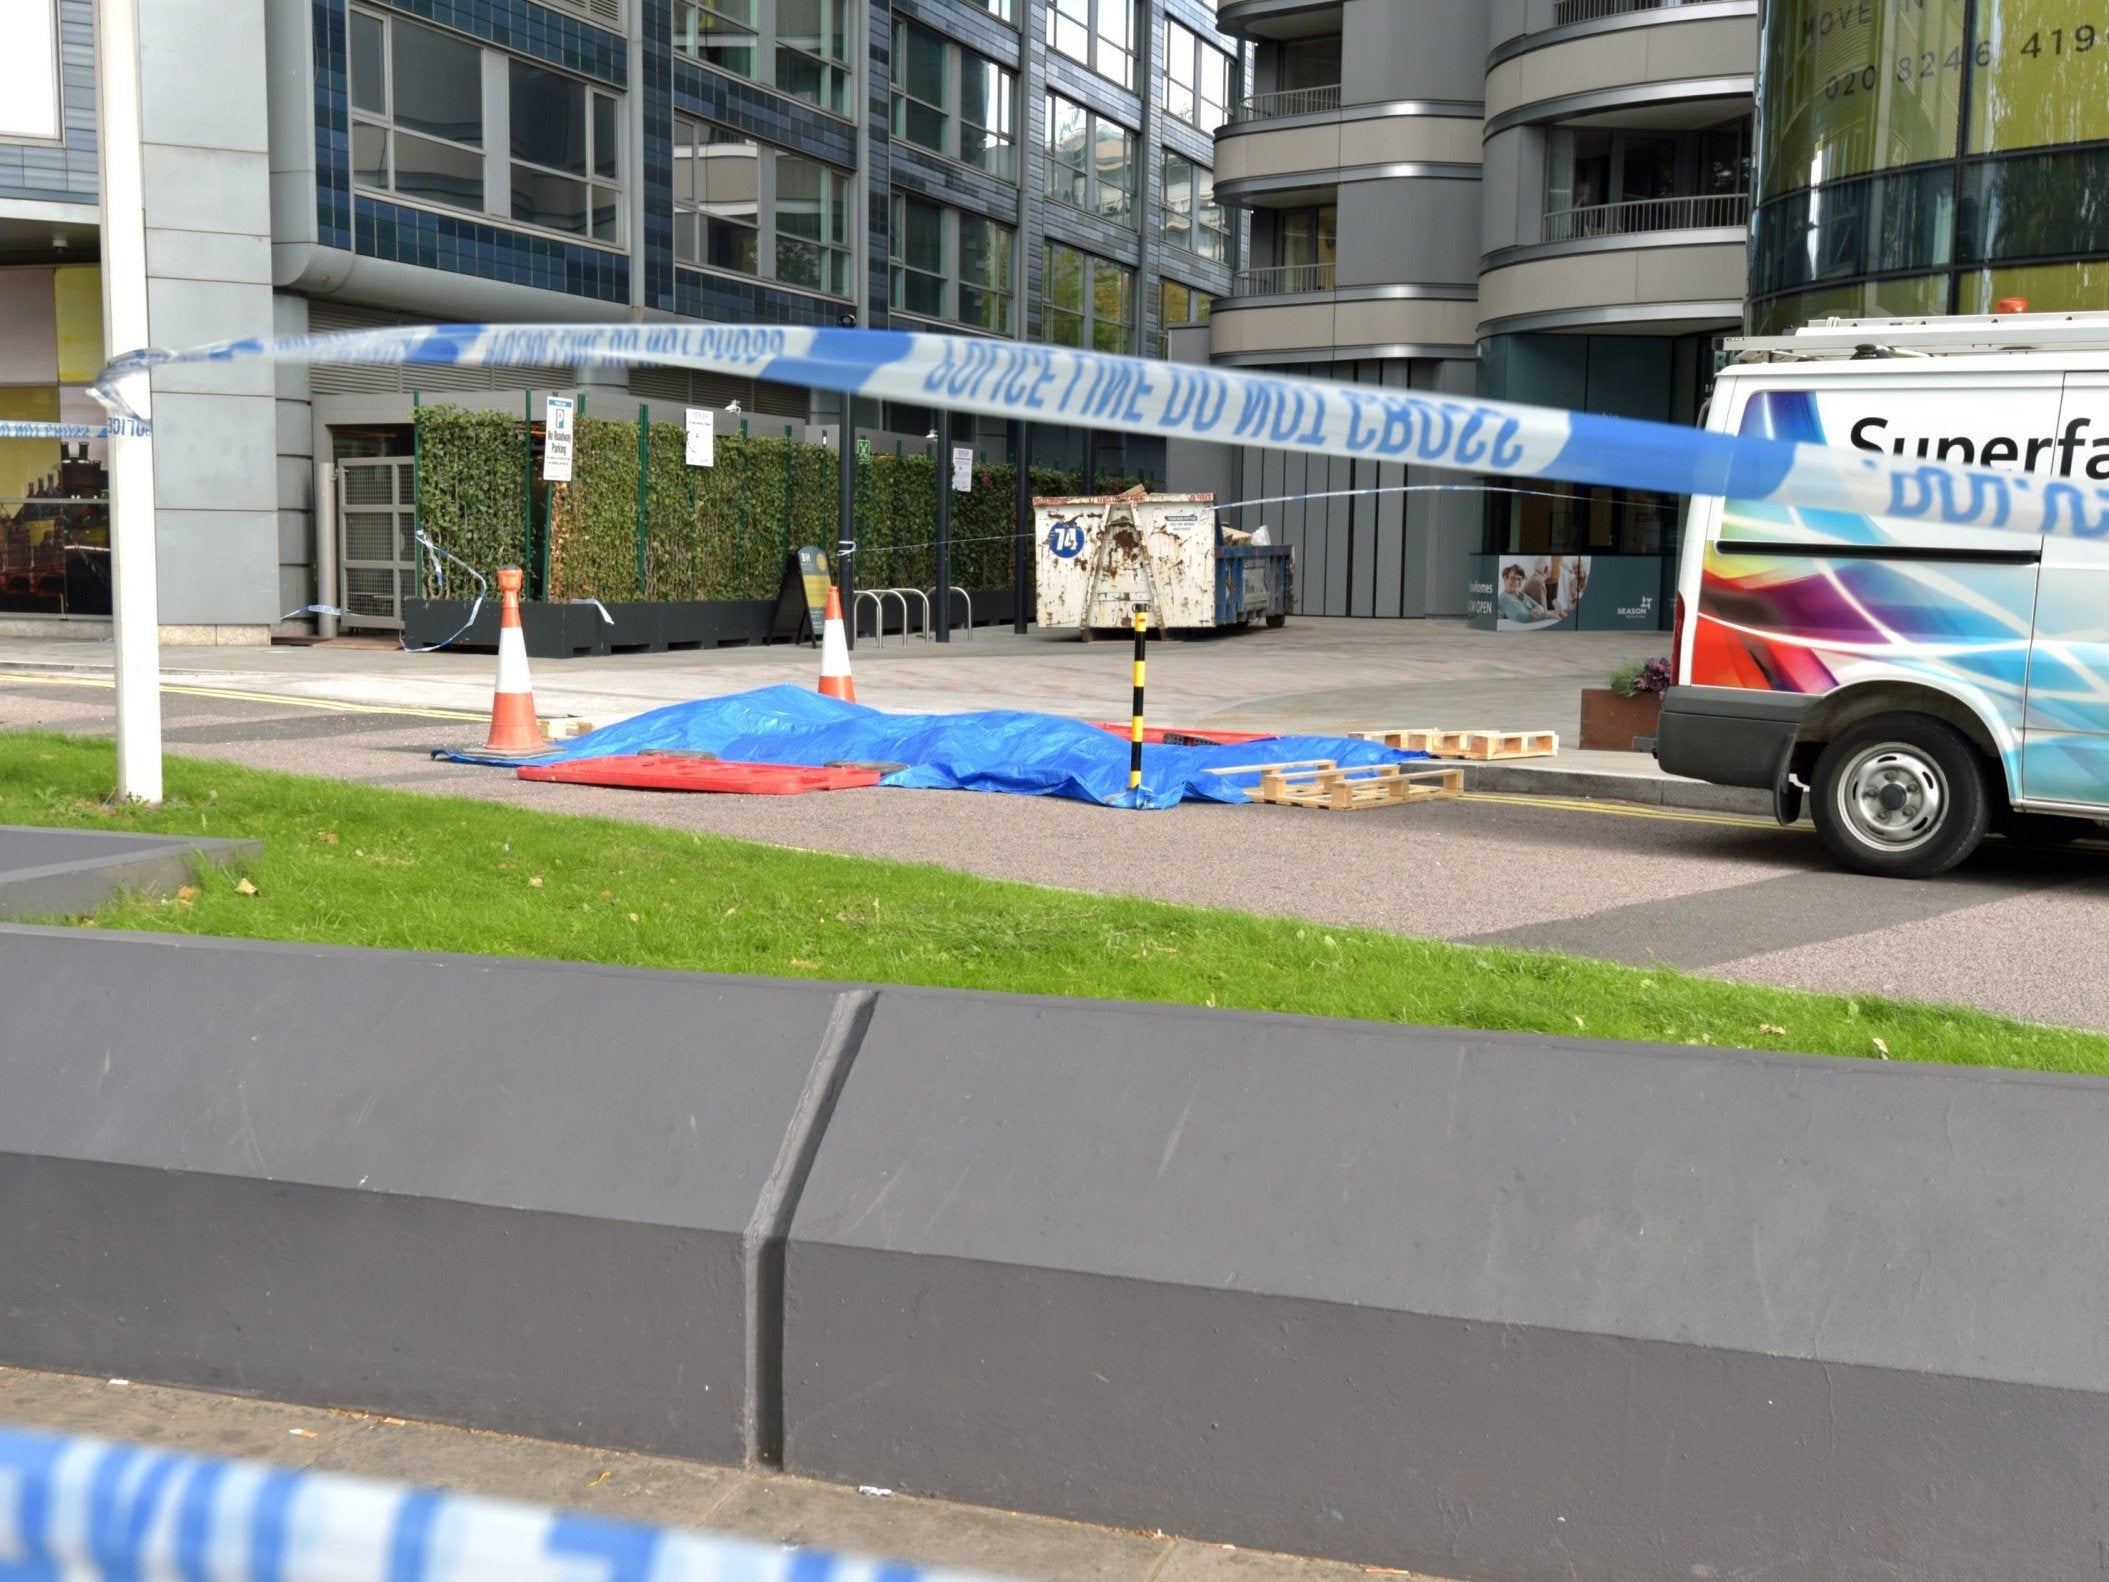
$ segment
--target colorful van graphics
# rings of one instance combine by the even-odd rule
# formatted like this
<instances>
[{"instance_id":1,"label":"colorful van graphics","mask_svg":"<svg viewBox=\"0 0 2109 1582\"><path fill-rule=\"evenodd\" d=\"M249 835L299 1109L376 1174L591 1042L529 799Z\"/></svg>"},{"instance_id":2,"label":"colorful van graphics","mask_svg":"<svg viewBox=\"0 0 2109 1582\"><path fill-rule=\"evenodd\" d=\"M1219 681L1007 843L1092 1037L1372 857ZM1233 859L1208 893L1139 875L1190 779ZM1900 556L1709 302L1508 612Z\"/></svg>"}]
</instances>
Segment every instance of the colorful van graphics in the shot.
<instances>
[{"instance_id":1,"label":"colorful van graphics","mask_svg":"<svg viewBox=\"0 0 2109 1582\"><path fill-rule=\"evenodd\" d=\"M1704 538L1684 681L1692 686L1818 695L1869 682L1907 683L1941 692L1970 710L1989 731L2015 802L2109 808L2109 543L2070 536L1952 528L1752 502L1726 501ZM1872 373L1859 364L1833 370L1778 369L1807 382L1801 388L1763 388L1772 370L1722 382L1749 391L1735 428L1744 434L1873 450L2109 484L2109 375L2009 366L1978 373L1899 359Z\"/></svg>"}]
</instances>

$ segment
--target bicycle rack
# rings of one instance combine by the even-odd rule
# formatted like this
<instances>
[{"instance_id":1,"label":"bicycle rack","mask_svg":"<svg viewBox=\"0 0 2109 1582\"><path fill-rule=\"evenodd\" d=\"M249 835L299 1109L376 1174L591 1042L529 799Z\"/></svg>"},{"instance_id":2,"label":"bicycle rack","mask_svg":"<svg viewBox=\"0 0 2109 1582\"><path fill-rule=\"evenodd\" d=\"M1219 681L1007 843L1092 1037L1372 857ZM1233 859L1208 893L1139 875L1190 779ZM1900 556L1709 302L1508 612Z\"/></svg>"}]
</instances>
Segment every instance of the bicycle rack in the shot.
<instances>
[{"instance_id":1,"label":"bicycle rack","mask_svg":"<svg viewBox=\"0 0 2109 1582\"><path fill-rule=\"evenodd\" d=\"M971 596L966 589L958 585L952 585L950 592L959 596L964 603L966 612L965 633L967 638L971 639L973 630L973 621ZM952 630L950 604L947 598L947 614L948 632Z\"/></svg>"},{"instance_id":2,"label":"bicycle rack","mask_svg":"<svg viewBox=\"0 0 2109 1582\"><path fill-rule=\"evenodd\" d=\"M862 602L868 598L874 601L876 613L874 641L882 639L886 598L898 599L902 610L901 642L905 645L909 638L910 598L922 601L922 623L919 634L926 641L932 640L933 607L929 596L919 588L900 588L859 589L856 593L855 608L861 610Z\"/></svg>"},{"instance_id":3,"label":"bicycle rack","mask_svg":"<svg viewBox=\"0 0 2109 1582\"><path fill-rule=\"evenodd\" d=\"M852 615L853 626L865 600L871 600L875 608L875 628L871 638L875 644L883 640L884 631L885 601L888 597L900 598L903 614L901 637L904 645L907 640L907 605L897 589L859 589L855 592Z\"/></svg>"}]
</instances>

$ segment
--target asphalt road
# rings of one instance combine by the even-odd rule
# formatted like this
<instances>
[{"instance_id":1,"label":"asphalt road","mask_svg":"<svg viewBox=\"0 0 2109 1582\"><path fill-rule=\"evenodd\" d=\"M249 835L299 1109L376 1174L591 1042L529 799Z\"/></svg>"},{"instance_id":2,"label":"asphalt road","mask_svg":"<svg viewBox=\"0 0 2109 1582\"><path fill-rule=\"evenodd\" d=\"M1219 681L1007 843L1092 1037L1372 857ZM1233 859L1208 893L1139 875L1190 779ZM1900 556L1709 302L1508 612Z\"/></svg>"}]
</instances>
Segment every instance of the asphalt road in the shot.
<instances>
[{"instance_id":1,"label":"asphalt road","mask_svg":"<svg viewBox=\"0 0 2109 1582\"><path fill-rule=\"evenodd\" d=\"M1466 800L1338 815L1291 808L1198 806L1154 813L1119 812L1049 799L878 789L781 799L655 794L524 783L505 772L432 762L430 748L481 739L480 722L465 717L250 695L235 689L168 689L164 699L169 751L415 791L473 795L547 809L615 816L817 850L889 857L1067 888L1134 894L1466 941L1568 951L1641 964L1659 962L1730 979L1972 1005L2028 1019L2109 1029L2109 984L2093 945L2109 889L2109 845L2044 854L1989 843L1971 864L1922 884L1870 879L1833 871L1808 831L1726 816L1469 793ZM0 729L35 727L107 734L113 713L107 682L0 675Z\"/></svg>"}]
</instances>

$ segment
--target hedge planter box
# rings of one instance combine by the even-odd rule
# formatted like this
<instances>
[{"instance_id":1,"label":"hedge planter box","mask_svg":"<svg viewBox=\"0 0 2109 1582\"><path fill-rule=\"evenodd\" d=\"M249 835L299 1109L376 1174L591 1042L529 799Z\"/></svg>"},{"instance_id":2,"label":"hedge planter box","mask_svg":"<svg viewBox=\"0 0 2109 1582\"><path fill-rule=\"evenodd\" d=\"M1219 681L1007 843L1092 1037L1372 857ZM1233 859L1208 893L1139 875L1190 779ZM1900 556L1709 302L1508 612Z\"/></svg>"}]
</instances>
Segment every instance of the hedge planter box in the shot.
<instances>
[{"instance_id":1,"label":"hedge planter box","mask_svg":"<svg viewBox=\"0 0 2109 1582\"><path fill-rule=\"evenodd\" d=\"M1585 750L1650 751L1659 726L1661 694L1646 692L1624 697L1608 688L1587 688L1581 694L1581 748Z\"/></svg>"}]
</instances>

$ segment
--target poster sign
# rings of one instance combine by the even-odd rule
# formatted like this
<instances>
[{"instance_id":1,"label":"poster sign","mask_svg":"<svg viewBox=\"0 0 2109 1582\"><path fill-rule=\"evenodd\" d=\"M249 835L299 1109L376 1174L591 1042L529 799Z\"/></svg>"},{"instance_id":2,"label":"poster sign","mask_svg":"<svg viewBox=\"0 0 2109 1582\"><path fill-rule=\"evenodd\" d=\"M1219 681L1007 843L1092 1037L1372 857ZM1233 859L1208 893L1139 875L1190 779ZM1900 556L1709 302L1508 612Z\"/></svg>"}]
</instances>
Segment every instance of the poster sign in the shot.
<instances>
[{"instance_id":1,"label":"poster sign","mask_svg":"<svg viewBox=\"0 0 2109 1582\"><path fill-rule=\"evenodd\" d=\"M545 413L545 442L543 475L546 482L567 482L572 481L575 402L574 398L552 395L547 398Z\"/></svg>"},{"instance_id":2,"label":"poster sign","mask_svg":"<svg viewBox=\"0 0 2109 1582\"><path fill-rule=\"evenodd\" d=\"M974 455L973 447L955 446L952 452L952 488L954 492L965 493L971 492Z\"/></svg>"},{"instance_id":3,"label":"poster sign","mask_svg":"<svg viewBox=\"0 0 2109 1582\"><path fill-rule=\"evenodd\" d=\"M817 643L824 637L826 607L832 573L825 552L817 546L801 546L788 554L771 630L771 641L786 638L801 641L810 638Z\"/></svg>"},{"instance_id":4,"label":"poster sign","mask_svg":"<svg viewBox=\"0 0 2109 1582\"><path fill-rule=\"evenodd\" d=\"M691 409L686 410L686 466L707 468L714 466L714 412L707 409Z\"/></svg>"},{"instance_id":5,"label":"poster sign","mask_svg":"<svg viewBox=\"0 0 2109 1582\"><path fill-rule=\"evenodd\" d=\"M1482 630L1519 631L1574 630L1597 631L1656 631L1663 627L1660 599L1662 557L1631 555L1597 556L1514 551L1501 556L1475 556L1465 601L1469 627Z\"/></svg>"}]
</instances>

